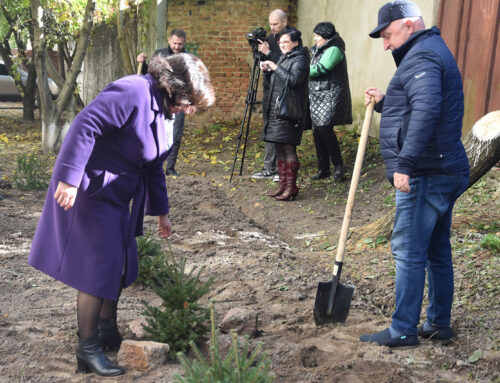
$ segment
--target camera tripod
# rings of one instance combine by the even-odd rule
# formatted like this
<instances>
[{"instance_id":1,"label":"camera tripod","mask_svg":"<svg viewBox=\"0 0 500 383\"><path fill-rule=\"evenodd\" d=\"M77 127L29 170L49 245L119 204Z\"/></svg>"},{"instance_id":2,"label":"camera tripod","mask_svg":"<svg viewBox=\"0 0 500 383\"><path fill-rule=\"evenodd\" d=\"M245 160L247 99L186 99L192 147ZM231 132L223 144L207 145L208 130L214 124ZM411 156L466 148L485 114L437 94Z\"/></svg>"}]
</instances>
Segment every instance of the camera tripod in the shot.
<instances>
[{"instance_id":1,"label":"camera tripod","mask_svg":"<svg viewBox=\"0 0 500 383\"><path fill-rule=\"evenodd\" d=\"M244 129L246 125L246 128L240 167L239 174L241 177L243 168L249 131L250 123L253 109L253 105L262 104L262 102L256 101L257 92L260 75L260 71L259 64L263 54L254 51L253 56L254 60L252 69L245 103L246 105L238 137L237 145L235 151L233 164L229 181L231 183L233 176L238 156L238 152L240 147Z\"/></svg>"}]
</instances>

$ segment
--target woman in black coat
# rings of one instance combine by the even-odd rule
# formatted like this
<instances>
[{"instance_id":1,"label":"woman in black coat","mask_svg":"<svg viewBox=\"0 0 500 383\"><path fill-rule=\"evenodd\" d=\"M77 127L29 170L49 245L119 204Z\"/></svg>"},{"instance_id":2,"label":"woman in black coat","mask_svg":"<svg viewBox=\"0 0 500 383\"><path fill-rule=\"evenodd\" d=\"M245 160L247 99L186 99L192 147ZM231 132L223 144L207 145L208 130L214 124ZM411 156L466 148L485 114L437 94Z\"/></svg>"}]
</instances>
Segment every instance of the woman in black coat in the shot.
<instances>
[{"instance_id":1,"label":"woman in black coat","mask_svg":"<svg viewBox=\"0 0 500 383\"><path fill-rule=\"evenodd\" d=\"M302 46L301 33L295 29L284 31L280 37L279 44L282 55L278 62L266 61L259 63L262 71L272 71L270 82L270 89L262 103L268 106L266 122L263 133L263 140L267 142L275 142L278 161L279 183L278 190L268 195L283 201L293 200L298 193L298 188L296 184L297 174L300 165L297 157L296 146L300 145L307 110L309 61L307 49ZM276 99L281 94L283 87L288 80L288 90L294 100L293 106L299 110L299 117L294 120L278 118L276 114Z\"/></svg>"}]
</instances>

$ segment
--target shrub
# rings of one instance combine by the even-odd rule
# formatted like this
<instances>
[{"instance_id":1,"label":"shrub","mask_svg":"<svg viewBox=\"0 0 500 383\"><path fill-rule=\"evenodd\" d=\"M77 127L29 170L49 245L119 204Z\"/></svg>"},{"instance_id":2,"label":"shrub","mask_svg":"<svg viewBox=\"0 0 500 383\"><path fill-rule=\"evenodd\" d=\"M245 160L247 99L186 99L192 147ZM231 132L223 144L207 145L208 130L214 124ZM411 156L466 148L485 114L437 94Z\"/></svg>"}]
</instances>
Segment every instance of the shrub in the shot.
<instances>
[{"instance_id":1,"label":"shrub","mask_svg":"<svg viewBox=\"0 0 500 383\"><path fill-rule=\"evenodd\" d=\"M50 165L47 157L38 156L36 153L26 154L27 153L17 156L17 166L13 174L14 183L19 190L42 190L47 188L50 180Z\"/></svg>"},{"instance_id":2,"label":"shrub","mask_svg":"<svg viewBox=\"0 0 500 383\"><path fill-rule=\"evenodd\" d=\"M494 254L498 254L500 251L500 238L496 235L491 233L487 233L482 239L480 244L482 248L485 248L490 250Z\"/></svg>"},{"instance_id":3,"label":"shrub","mask_svg":"<svg viewBox=\"0 0 500 383\"><path fill-rule=\"evenodd\" d=\"M191 344L196 357L191 363L181 351L177 354L185 372L185 377L175 376L177 383L210 383L214 382L241 383L265 383L274 381L274 375L270 372L271 362L266 353L261 353L262 343L259 343L252 353L249 349L248 336L244 336L244 343L240 346L237 334L232 331L232 345L226 357L222 360L219 350L218 337L218 331L215 325L215 312L213 303L210 308L211 330L210 351L208 359L203 356L195 344Z\"/></svg>"},{"instance_id":4,"label":"shrub","mask_svg":"<svg viewBox=\"0 0 500 383\"><path fill-rule=\"evenodd\" d=\"M144 302L146 308L143 315L147 317L147 325L142 325L148 338L155 341L169 344L170 348L169 356L173 358L178 351L186 351L189 344L196 341L207 332L207 324L209 316L209 310L199 304L198 300L208 292L213 279L210 279L203 283L199 280L204 268L197 270L193 268L189 273L185 275L186 258L175 259L170 250L170 256L166 258L160 270L156 271L151 279L151 285L156 294L162 298L163 302L159 307L152 306Z\"/></svg>"}]
</instances>

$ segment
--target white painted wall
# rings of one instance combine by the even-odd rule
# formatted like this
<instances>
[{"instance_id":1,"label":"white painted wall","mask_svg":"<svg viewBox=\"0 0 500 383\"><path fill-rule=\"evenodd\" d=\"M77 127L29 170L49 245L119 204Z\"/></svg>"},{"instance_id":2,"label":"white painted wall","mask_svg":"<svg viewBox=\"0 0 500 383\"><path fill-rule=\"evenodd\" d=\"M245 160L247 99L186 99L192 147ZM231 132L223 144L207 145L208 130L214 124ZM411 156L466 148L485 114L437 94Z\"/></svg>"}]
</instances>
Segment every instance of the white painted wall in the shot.
<instances>
[{"instance_id":1,"label":"white painted wall","mask_svg":"<svg viewBox=\"0 0 500 383\"><path fill-rule=\"evenodd\" d=\"M319 22L328 21L333 23L346 44L346 52L353 107L353 116L355 120L364 118L364 92L367 87L372 86L385 90L396 68L395 64L390 51L384 51L382 39L373 39L368 36L369 32L377 25L377 17L379 8L389 1L386 0L298 0L297 27L302 33L304 45L310 47L314 44L312 39L314 26ZM439 0L414 0L420 8L427 28L436 24Z\"/></svg>"}]
</instances>

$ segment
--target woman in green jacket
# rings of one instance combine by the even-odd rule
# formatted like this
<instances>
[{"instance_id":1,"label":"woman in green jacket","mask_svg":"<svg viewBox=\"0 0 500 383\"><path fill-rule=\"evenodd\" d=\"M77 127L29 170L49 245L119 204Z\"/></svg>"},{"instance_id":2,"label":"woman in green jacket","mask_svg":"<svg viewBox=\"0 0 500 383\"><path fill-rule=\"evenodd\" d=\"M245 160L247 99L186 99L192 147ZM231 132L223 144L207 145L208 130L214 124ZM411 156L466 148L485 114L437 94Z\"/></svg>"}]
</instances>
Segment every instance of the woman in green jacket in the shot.
<instances>
[{"instance_id":1,"label":"woman in green jacket","mask_svg":"<svg viewBox=\"0 0 500 383\"><path fill-rule=\"evenodd\" d=\"M318 173L311 178L316 179L328 178L331 174L329 162L330 158L334 166L334 180L341 180L345 172L345 168L342 157L339 144L333 128L337 125L352 124L352 110L345 52L345 44L332 23L328 22L321 22L313 29L316 44L311 48L312 56L310 67L309 96L313 133L317 156Z\"/></svg>"}]
</instances>

